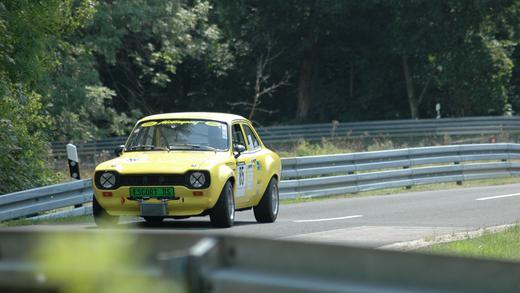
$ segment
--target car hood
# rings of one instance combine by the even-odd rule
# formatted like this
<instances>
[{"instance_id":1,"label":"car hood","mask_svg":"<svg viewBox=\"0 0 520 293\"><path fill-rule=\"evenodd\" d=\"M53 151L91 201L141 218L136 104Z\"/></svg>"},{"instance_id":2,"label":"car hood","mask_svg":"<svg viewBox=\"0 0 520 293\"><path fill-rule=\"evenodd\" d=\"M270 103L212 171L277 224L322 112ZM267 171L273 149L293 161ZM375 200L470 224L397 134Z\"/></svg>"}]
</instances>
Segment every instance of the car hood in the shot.
<instances>
[{"instance_id":1,"label":"car hood","mask_svg":"<svg viewBox=\"0 0 520 293\"><path fill-rule=\"evenodd\" d=\"M122 174L151 173L183 173L188 170L201 169L208 169L213 165L228 160L230 156L228 152L198 151L146 151L142 152L126 152L120 157L104 162L97 166L96 170L115 170Z\"/></svg>"}]
</instances>

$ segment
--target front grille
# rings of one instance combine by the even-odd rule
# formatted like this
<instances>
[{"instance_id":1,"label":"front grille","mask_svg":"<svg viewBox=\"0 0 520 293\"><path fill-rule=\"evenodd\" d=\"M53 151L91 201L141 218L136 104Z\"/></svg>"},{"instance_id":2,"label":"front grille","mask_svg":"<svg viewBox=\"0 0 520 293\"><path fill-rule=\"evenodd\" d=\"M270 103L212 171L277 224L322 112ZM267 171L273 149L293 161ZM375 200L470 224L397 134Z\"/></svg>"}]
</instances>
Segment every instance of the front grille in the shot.
<instances>
[{"instance_id":1,"label":"front grille","mask_svg":"<svg viewBox=\"0 0 520 293\"><path fill-rule=\"evenodd\" d=\"M117 185L124 186L164 186L181 185L185 185L185 175L181 174L125 174L119 176L119 184Z\"/></svg>"},{"instance_id":2,"label":"front grille","mask_svg":"<svg viewBox=\"0 0 520 293\"><path fill-rule=\"evenodd\" d=\"M193 189L200 189L209 188L211 179L209 172L205 170L191 170L183 174L120 174L115 171L99 171L95 173L94 180L96 187L100 189L113 190L123 186L184 186ZM204 185L197 188L190 186L187 179L192 172L203 172L206 176L206 181ZM104 172L109 172L114 174L116 178L114 187L109 188L100 187L100 177Z\"/></svg>"}]
</instances>

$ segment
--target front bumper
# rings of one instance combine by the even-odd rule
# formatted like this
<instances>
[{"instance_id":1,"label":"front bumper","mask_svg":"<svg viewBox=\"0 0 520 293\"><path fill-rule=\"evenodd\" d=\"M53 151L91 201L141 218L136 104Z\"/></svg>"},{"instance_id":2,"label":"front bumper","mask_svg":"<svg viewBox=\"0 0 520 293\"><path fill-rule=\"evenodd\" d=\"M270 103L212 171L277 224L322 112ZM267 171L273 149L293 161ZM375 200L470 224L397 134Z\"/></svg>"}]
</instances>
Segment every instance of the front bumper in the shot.
<instances>
[{"instance_id":1,"label":"front bumper","mask_svg":"<svg viewBox=\"0 0 520 293\"><path fill-rule=\"evenodd\" d=\"M189 189L184 186L173 186L175 193L175 199L164 200L154 199L150 199L142 201L150 204L154 203L158 204L165 202L166 204L167 216L193 216L198 215L213 207L219 195L212 194L211 189ZM122 186L114 190L103 190L97 189L94 185L94 192L97 200L102 207L106 210L108 214L115 216L141 216L141 200L131 200L129 194L129 186Z\"/></svg>"}]
</instances>

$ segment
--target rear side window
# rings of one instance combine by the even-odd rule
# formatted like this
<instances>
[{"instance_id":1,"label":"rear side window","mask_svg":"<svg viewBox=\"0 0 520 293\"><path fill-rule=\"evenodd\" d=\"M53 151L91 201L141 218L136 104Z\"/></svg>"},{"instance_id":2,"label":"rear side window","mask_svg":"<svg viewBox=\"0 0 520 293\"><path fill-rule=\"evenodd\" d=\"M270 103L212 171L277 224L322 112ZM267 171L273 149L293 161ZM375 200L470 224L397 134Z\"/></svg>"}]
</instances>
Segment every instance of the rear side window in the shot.
<instances>
[{"instance_id":1,"label":"rear side window","mask_svg":"<svg viewBox=\"0 0 520 293\"><path fill-rule=\"evenodd\" d=\"M239 124L234 124L232 130L233 130L232 135L233 145L237 144L241 144L245 146L246 146L245 142L244 141L244 136L241 128Z\"/></svg>"},{"instance_id":2,"label":"rear side window","mask_svg":"<svg viewBox=\"0 0 520 293\"><path fill-rule=\"evenodd\" d=\"M243 125L243 126L245 134L248 144L248 149L250 150L254 150L260 148L260 144L256 136L248 125L244 124Z\"/></svg>"}]
</instances>

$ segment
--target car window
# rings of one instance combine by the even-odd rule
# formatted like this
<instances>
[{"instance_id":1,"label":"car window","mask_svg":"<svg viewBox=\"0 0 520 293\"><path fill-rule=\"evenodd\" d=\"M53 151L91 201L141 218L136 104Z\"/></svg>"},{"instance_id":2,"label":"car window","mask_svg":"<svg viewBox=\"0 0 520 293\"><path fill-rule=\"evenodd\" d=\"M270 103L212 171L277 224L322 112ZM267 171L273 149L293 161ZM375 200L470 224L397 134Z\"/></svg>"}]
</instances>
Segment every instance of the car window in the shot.
<instances>
[{"instance_id":1,"label":"car window","mask_svg":"<svg viewBox=\"0 0 520 293\"><path fill-rule=\"evenodd\" d=\"M139 124L133 131L129 139L128 150L138 150L142 151L147 150L179 149L194 150L205 150L209 149L224 150L228 150L228 126L224 123L215 121L199 120L159 120L157 121L149 121Z\"/></svg>"},{"instance_id":2,"label":"car window","mask_svg":"<svg viewBox=\"0 0 520 293\"><path fill-rule=\"evenodd\" d=\"M235 124L234 126L233 124L233 133L232 137L233 141L233 145L237 144L241 144L245 146L246 146L246 144L244 140L244 136L241 128L239 124Z\"/></svg>"},{"instance_id":3,"label":"car window","mask_svg":"<svg viewBox=\"0 0 520 293\"><path fill-rule=\"evenodd\" d=\"M243 124L243 126L246 138L247 138L248 146L248 150L254 150L260 148L260 144L256 136L253 132L251 128L246 124Z\"/></svg>"},{"instance_id":4,"label":"car window","mask_svg":"<svg viewBox=\"0 0 520 293\"><path fill-rule=\"evenodd\" d=\"M131 147L139 145L147 145L152 144L153 140L153 130L152 132L150 128L136 128L130 138L129 142L129 146Z\"/></svg>"}]
</instances>

